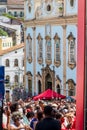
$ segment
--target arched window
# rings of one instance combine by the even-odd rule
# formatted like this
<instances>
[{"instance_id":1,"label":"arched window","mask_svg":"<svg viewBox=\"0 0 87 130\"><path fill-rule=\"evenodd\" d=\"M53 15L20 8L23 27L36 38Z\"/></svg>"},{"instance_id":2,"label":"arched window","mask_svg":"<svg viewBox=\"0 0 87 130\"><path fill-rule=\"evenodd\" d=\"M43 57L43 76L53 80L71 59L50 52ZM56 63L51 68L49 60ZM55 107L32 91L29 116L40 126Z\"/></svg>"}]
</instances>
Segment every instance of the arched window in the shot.
<instances>
[{"instance_id":1,"label":"arched window","mask_svg":"<svg viewBox=\"0 0 87 130\"><path fill-rule=\"evenodd\" d=\"M57 93L60 94L60 85L58 83L57 88Z\"/></svg>"},{"instance_id":2,"label":"arched window","mask_svg":"<svg viewBox=\"0 0 87 130\"><path fill-rule=\"evenodd\" d=\"M32 80L30 78L28 81L28 85L29 97L33 96L32 95Z\"/></svg>"},{"instance_id":3,"label":"arched window","mask_svg":"<svg viewBox=\"0 0 87 130\"><path fill-rule=\"evenodd\" d=\"M50 74L47 74L45 78L45 90L50 89L52 89L52 79Z\"/></svg>"},{"instance_id":4,"label":"arched window","mask_svg":"<svg viewBox=\"0 0 87 130\"><path fill-rule=\"evenodd\" d=\"M18 16L16 10L14 13L14 17L17 17Z\"/></svg>"},{"instance_id":5,"label":"arched window","mask_svg":"<svg viewBox=\"0 0 87 130\"><path fill-rule=\"evenodd\" d=\"M42 60L43 58L43 41L41 36L39 32L39 34L37 38L38 42L38 60Z\"/></svg>"},{"instance_id":6,"label":"arched window","mask_svg":"<svg viewBox=\"0 0 87 130\"><path fill-rule=\"evenodd\" d=\"M19 83L19 79L18 75L15 75L14 80L15 83Z\"/></svg>"},{"instance_id":7,"label":"arched window","mask_svg":"<svg viewBox=\"0 0 87 130\"><path fill-rule=\"evenodd\" d=\"M67 39L68 39L68 64L71 69L73 69L76 65L76 46L75 39L71 31L70 34Z\"/></svg>"},{"instance_id":8,"label":"arched window","mask_svg":"<svg viewBox=\"0 0 87 130\"><path fill-rule=\"evenodd\" d=\"M15 59L14 62L14 66L17 67L18 65L18 59Z\"/></svg>"},{"instance_id":9,"label":"arched window","mask_svg":"<svg viewBox=\"0 0 87 130\"><path fill-rule=\"evenodd\" d=\"M46 41L46 58L47 60L51 60L51 40L50 39Z\"/></svg>"},{"instance_id":10,"label":"arched window","mask_svg":"<svg viewBox=\"0 0 87 130\"><path fill-rule=\"evenodd\" d=\"M7 67L11 66L9 64L9 59L6 59L6 67Z\"/></svg>"},{"instance_id":11,"label":"arched window","mask_svg":"<svg viewBox=\"0 0 87 130\"><path fill-rule=\"evenodd\" d=\"M60 43L58 39L56 42L56 61L60 61Z\"/></svg>"},{"instance_id":12,"label":"arched window","mask_svg":"<svg viewBox=\"0 0 87 130\"><path fill-rule=\"evenodd\" d=\"M48 5L47 7L47 11L51 11L51 5Z\"/></svg>"},{"instance_id":13,"label":"arched window","mask_svg":"<svg viewBox=\"0 0 87 130\"><path fill-rule=\"evenodd\" d=\"M70 0L70 4L72 8L74 5L74 0Z\"/></svg>"},{"instance_id":14,"label":"arched window","mask_svg":"<svg viewBox=\"0 0 87 130\"><path fill-rule=\"evenodd\" d=\"M69 61L70 63L74 63L75 61L75 42L72 40L71 39L69 46Z\"/></svg>"},{"instance_id":15,"label":"arched window","mask_svg":"<svg viewBox=\"0 0 87 130\"><path fill-rule=\"evenodd\" d=\"M60 61L60 39L57 33L56 33L54 37L55 48L54 49L55 61L56 62Z\"/></svg>"},{"instance_id":16,"label":"arched window","mask_svg":"<svg viewBox=\"0 0 87 130\"><path fill-rule=\"evenodd\" d=\"M39 79L38 84L38 94L42 93L41 92L41 81Z\"/></svg>"},{"instance_id":17,"label":"arched window","mask_svg":"<svg viewBox=\"0 0 87 130\"><path fill-rule=\"evenodd\" d=\"M29 13L31 13L31 6L29 6Z\"/></svg>"}]
</instances>

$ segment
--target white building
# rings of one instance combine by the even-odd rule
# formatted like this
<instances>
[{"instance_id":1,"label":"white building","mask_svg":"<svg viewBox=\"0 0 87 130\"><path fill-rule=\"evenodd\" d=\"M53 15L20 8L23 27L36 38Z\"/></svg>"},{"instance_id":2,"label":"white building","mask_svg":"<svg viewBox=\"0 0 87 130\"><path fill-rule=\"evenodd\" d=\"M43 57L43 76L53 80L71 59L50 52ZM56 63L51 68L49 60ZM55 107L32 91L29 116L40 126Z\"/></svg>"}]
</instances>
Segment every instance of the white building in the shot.
<instances>
[{"instance_id":1,"label":"white building","mask_svg":"<svg viewBox=\"0 0 87 130\"><path fill-rule=\"evenodd\" d=\"M17 45L8 49L1 51L0 52L0 65L6 66L5 67L5 79L7 79L10 81L8 82L10 83L6 84L5 88L7 91L7 93L9 89L9 91L13 89L12 88L16 87L20 87L23 86L24 76L24 42L23 44Z\"/></svg>"}]
</instances>

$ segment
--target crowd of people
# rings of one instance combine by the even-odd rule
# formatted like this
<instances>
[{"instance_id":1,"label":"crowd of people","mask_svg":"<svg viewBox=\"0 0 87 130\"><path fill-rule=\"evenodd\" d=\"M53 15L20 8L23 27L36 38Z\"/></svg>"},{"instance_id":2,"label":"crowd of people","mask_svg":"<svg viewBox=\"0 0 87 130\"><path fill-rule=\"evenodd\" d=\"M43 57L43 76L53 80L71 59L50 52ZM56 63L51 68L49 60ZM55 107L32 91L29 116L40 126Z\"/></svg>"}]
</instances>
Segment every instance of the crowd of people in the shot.
<instances>
[{"instance_id":1,"label":"crowd of people","mask_svg":"<svg viewBox=\"0 0 87 130\"><path fill-rule=\"evenodd\" d=\"M48 101L42 100L34 101L30 99L27 101L23 101L21 99L14 103L7 102L9 103L4 103L3 108L3 129L6 130L75 130L76 124L76 104L75 100L74 102L67 101L66 99L56 100Z\"/></svg>"}]
</instances>

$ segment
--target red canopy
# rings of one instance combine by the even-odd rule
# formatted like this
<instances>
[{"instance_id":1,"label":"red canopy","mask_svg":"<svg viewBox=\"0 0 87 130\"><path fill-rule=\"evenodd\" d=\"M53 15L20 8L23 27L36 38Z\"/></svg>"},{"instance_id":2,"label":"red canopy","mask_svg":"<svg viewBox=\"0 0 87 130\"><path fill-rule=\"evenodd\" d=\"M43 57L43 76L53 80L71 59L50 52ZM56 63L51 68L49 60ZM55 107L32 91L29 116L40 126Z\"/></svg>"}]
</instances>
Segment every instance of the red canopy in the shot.
<instances>
[{"instance_id":1,"label":"red canopy","mask_svg":"<svg viewBox=\"0 0 87 130\"><path fill-rule=\"evenodd\" d=\"M50 89L47 90L40 94L32 98L35 100L42 99L47 99L58 98L62 99L66 98L66 96L59 94L54 91Z\"/></svg>"}]
</instances>

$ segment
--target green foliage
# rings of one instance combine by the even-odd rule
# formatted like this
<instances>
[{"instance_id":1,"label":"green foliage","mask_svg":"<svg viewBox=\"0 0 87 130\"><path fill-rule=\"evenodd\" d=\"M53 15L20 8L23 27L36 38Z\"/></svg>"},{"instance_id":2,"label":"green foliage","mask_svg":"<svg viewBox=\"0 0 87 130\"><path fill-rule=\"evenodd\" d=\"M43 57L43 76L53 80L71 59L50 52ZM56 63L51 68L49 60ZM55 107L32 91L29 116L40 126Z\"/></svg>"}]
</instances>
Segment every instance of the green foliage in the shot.
<instances>
[{"instance_id":1,"label":"green foliage","mask_svg":"<svg viewBox=\"0 0 87 130\"><path fill-rule=\"evenodd\" d=\"M0 27L0 36L8 36L8 33L2 29Z\"/></svg>"},{"instance_id":2,"label":"green foliage","mask_svg":"<svg viewBox=\"0 0 87 130\"><path fill-rule=\"evenodd\" d=\"M12 15L7 13L3 13L3 16L8 17L10 19L22 21L24 21L24 17L20 18L15 17Z\"/></svg>"},{"instance_id":3,"label":"green foliage","mask_svg":"<svg viewBox=\"0 0 87 130\"><path fill-rule=\"evenodd\" d=\"M7 17L11 19L17 19L15 17L7 13L3 13L3 16Z\"/></svg>"},{"instance_id":4,"label":"green foliage","mask_svg":"<svg viewBox=\"0 0 87 130\"><path fill-rule=\"evenodd\" d=\"M60 9L62 12L63 8L64 7L59 7L59 11Z\"/></svg>"}]
</instances>

